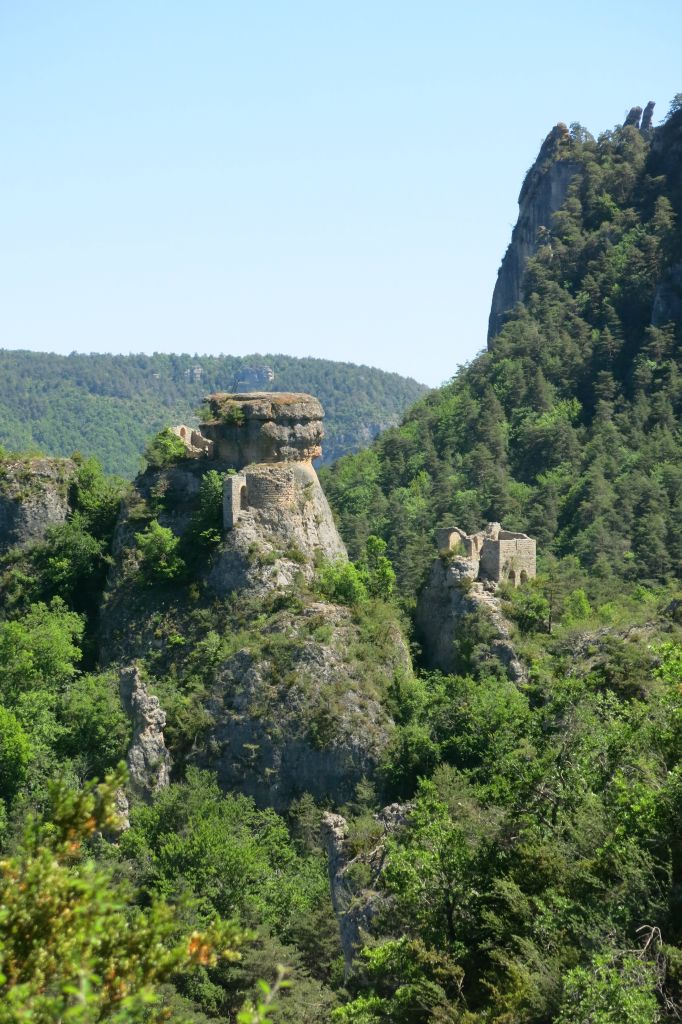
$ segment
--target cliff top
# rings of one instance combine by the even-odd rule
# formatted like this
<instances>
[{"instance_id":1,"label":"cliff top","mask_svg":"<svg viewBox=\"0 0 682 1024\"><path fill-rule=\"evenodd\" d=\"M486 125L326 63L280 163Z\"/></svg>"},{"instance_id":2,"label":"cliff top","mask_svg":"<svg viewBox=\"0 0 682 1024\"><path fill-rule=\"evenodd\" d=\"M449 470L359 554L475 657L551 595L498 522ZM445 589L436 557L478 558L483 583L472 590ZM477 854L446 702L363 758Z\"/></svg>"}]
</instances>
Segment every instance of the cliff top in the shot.
<instances>
[{"instance_id":1,"label":"cliff top","mask_svg":"<svg viewBox=\"0 0 682 1024\"><path fill-rule=\"evenodd\" d=\"M242 416L245 420L302 421L321 420L324 416L324 411L319 400L310 394L287 392L257 392L235 393L219 392L207 396L206 400L215 419L223 419L227 413L230 418L235 415Z\"/></svg>"}]
</instances>

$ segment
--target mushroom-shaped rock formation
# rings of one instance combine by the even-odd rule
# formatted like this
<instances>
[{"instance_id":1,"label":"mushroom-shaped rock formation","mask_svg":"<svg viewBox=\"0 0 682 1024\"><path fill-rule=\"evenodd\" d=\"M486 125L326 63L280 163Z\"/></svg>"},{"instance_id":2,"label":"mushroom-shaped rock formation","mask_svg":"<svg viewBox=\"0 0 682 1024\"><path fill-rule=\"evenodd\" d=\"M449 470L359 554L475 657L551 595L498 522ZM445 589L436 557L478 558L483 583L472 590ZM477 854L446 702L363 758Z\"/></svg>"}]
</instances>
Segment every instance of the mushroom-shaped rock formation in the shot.
<instances>
[{"instance_id":1,"label":"mushroom-shaped rock formation","mask_svg":"<svg viewBox=\"0 0 682 1024\"><path fill-rule=\"evenodd\" d=\"M321 456L321 442L324 435L322 423L324 412L318 400L310 395L302 393L253 392L236 394L218 393L206 397L213 418L200 425L201 434L214 443L214 454L218 460L239 469L251 463L265 463L310 461Z\"/></svg>"}]
</instances>

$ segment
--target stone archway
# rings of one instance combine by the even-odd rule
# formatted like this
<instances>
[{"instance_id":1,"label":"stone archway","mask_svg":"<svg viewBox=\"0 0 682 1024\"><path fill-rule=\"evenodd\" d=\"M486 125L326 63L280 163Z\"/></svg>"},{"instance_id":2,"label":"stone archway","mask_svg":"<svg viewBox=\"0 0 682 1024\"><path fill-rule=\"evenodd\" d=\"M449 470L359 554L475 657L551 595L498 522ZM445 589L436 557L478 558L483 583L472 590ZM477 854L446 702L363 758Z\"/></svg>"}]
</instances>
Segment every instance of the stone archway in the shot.
<instances>
[{"instance_id":1,"label":"stone archway","mask_svg":"<svg viewBox=\"0 0 682 1024\"><path fill-rule=\"evenodd\" d=\"M522 584L526 583L528 579L528 575L526 571L525 570L521 570L520 575L520 584Z\"/></svg>"}]
</instances>

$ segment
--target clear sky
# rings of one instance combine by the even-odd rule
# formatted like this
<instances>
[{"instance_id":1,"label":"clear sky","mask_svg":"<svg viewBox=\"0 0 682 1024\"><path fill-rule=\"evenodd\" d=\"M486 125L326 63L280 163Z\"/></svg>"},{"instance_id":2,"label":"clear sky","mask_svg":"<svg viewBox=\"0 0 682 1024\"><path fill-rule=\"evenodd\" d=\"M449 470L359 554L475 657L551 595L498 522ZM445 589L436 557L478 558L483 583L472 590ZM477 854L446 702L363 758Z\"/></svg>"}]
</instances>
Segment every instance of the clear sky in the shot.
<instances>
[{"instance_id":1,"label":"clear sky","mask_svg":"<svg viewBox=\"0 0 682 1024\"><path fill-rule=\"evenodd\" d=\"M622 121L630 106L656 100L656 122L682 87L682 3L669 0L488 3L291 0L0 0L0 347L69 351L230 353L283 352L367 363L438 384L484 346L492 286L515 219L520 183L546 132L558 121L579 121L595 133Z\"/></svg>"}]
</instances>

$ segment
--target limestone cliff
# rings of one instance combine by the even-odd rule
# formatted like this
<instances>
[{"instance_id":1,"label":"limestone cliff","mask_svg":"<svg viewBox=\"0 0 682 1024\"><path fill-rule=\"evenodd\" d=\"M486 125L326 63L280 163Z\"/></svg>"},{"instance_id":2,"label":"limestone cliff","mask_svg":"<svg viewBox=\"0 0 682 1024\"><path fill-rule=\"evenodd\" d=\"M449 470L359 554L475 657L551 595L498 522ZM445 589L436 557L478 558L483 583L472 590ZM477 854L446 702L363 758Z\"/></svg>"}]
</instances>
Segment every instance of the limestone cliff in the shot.
<instances>
[{"instance_id":1,"label":"limestone cliff","mask_svg":"<svg viewBox=\"0 0 682 1024\"><path fill-rule=\"evenodd\" d=\"M269 463L313 460L321 456L323 433L322 421L324 413L319 401L312 396L300 393L256 392L243 394L231 394L219 393L208 396L207 401L213 418L200 425L201 433L215 444L217 459L240 468L250 463Z\"/></svg>"},{"instance_id":2,"label":"limestone cliff","mask_svg":"<svg viewBox=\"0 0 682 1024\"><path fill-rule=\"evenodd\" d=\"M211 453L184 459L172 467L142 473L122 508L113 544L114 563L101 613L101 660L106 664L144 663L150 691L163 697L164 679L171 675L175 686L201 687L200 735L182 757L216 771L224 787L252 794L260 804L282 807L304 790L321 799L348 800L362 776L372 775L394 726L381 700L395 674L412 671L407 646L396 624L373 624L345 607L325 601L315 589L316 568L322 560L345 560L347 556L310 458L321 438L321 407L307 395L283 404L260 395L238 396L240 412L213 424ZM153 519L173 533L187 568L173 581L145 579L137 538ZM208 472L222 476L226 505L211 544L203 547L195 526L202 480ZM243 464L253 454L266 461ZM224 411L231 398L219 399Z\"/></svg>"},{"instance_id":3,"label":"limestone cliff","mask_svg":"<svg viewBox=\"0 0 682 1024\"><path fill-rule=\"evenodd\" d=\"M523 299L524 277L528 259L534 255L543 241L549 241L553 216L565 202L570 185L583 166L566 125L558 123L543 142L536 160L526 175L519 197L519 215L499 270L493 294L488 329L489 348L516 303ZM643 109L639 106L631 107L622 127L638 130L650 145L646 169L649 176L666 178L666 191L671 200L678 219L682 216L682 109L675 112L656 128L652 126L655 103L650 100ZM657 327L672 321L679 324L682 319L682 263L667 268L655 293L651 321Z\"/></svg>"},{"instance_id":4,"label":"limestone cliff","mask_svg":"<svg viewBox=\"0 0 682 1024\"><path fill-rule=\"evenodd\" d=\"M499 270L493 294L488 330L488 343L498 334L505 321L505 316L523 296L523 281L527 260L537 252L541 230L550 228L553 216L565 201L570 184L582 165L572 158L570 135L565 125L559 122L544 140L537 158L525 177L519 197L519 215L508 247Z\"/></svg>"},{"instance_id":5,"label":"limestone cliff","mask_svg":"<svg viewBox=\"0 0 682 1024\"><path fill-rule=\"evenodd\" d=\"M69 459L34 457L24 457L6 460L0 464L0 553L11 547L42 539L47 528L51 525L65 522L69 513L69 485L76 472L75 463Z\"/></svg>"},{"instance_id":6,"label":"limestone cliff","mask_svg":"<svg viewBox=\"0 0 682 1024\"><path fill-rule=\"evenodd\" d=\"M494 593L494 584L475 581L476 568L468 558L439 558L434 561L427 582L418 599L415 621L418 637L422 645L423 655L422 659L425 667L448 673L457 672L461 667L458 662L456 641L466 627L466 617L481 611L490 627L486 643L479 652L479 662L482 669L487 661L495 661L502 665L511 680L518 682L526 679L525 669L517 656L511 640L511 625L502 613L499 600Z\"/></svg>"},{"instance_id":7,"label":"limestone cliff","mask_svg":"<svg viewBox=\"0 0 682 1024\"><path fill-rule=\"evenodd\" d=\"M363 943L363 934L370 930L372 921L384 903L385 897L380 891L379 884L386 860L386 838L407 825L411 806L394 803L384 808L374 816L377 826L377 839L371 850L356 855L352 849L348 834L348 823L342 815L325 812L322 819L322 839L326 851L332 903L338 923L346 977L351 971L355 954ZM369 884L358 887L353 878L353 867L363 865L369 869Z\"/></svg>"},{"instance_id":8,"label":"limestone cliff","mask_svg":"<svg viewBox=\"0 0 682 1024\"><path fill-rule=\"evenodd\" d=\"M122 668L119 683L121 702L133 725L133 736L126 758L129 775L129 786L132 794L146 800L150 799L154 793L168 785L170 778L170 755L165 745L163 730L166 723L166 717L157 697L149 693L136 666L132 665Z\"/></svg>"}]
</instances>

